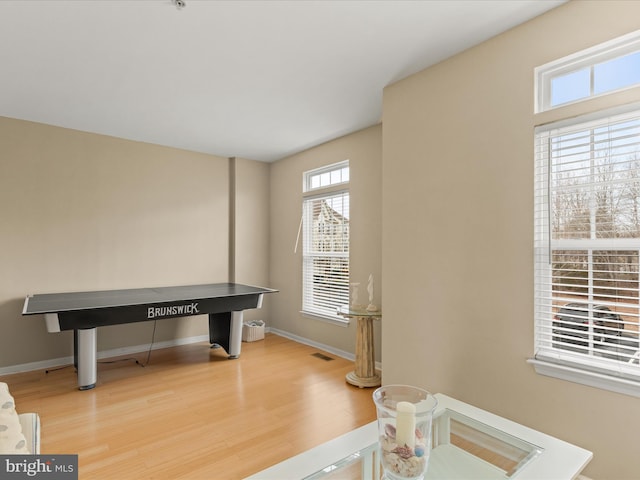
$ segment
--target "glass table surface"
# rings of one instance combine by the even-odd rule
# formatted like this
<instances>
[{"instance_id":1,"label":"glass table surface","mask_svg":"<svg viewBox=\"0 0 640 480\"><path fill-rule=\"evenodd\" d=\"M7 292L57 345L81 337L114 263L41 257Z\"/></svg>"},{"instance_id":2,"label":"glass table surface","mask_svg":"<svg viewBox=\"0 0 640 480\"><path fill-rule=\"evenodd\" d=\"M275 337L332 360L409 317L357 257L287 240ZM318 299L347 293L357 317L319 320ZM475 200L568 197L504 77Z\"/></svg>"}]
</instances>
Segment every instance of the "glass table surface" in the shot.
<instances>
[{"instance_id":1,"label":"glass table surface","mask_svg":"<svg viewBox=\"0 0 640 480\"><path fill-rule=\"evenodd\" d=\"M542 452L541 448L488 426L452 410L444 409L434 419L431 451L428 470L425 479L507 479L512 477L524 466ZM377 441L363 449L353 452L310 475L302 477L306 480L325 479L377 479L382 477L378 464Z\"/></svg>"}]
</instances>

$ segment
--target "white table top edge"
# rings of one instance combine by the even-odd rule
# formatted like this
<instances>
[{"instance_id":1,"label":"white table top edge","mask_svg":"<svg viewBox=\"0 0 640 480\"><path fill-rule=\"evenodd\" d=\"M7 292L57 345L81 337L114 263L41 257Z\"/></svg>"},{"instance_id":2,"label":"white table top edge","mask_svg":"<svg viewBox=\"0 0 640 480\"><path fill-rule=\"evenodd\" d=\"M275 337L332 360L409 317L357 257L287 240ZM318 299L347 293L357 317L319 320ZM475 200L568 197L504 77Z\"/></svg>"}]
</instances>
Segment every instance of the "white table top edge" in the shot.
<instances>
[{"instance_id":1,"label":"white table top edge","mask_svg":"<svg viewBox=\"0 0 640 480\"><path fill-rule=\"evenodd\" d=\"M377 440L377 422L374 421L299 454L246 478L245 480L279 480L295 478L304 478L317 472L352 453L365 449Z\"/></svg>"},{"instance_id":2,"label":"white table top edge","mask_svg":"<svg viewBox=\"0 0 640 480\"><path fill-rule=\"evenodd\" d=\"M442 394L435 394L438 404L435 414L437 415L446 409L452 410L515 437L540 447L543 451L534 461L530 462L512 478L519 480L560 479L573 479L591 461L593 454L589 451L548 435ZM247 480L277 480L307 477L338 461L357 451L365 449L378 441L377 420L297 455L244 479Z\"/></svg>"}]
</instances>

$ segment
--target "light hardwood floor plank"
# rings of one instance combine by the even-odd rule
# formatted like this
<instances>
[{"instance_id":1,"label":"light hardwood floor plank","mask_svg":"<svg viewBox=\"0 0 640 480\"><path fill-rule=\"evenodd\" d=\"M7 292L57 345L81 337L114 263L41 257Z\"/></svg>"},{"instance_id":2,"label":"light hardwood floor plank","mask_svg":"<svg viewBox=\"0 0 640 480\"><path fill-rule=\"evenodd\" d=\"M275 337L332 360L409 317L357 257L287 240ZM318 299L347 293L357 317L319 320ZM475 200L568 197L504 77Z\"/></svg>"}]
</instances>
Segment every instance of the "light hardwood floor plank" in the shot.
<instances>
[{"instance_id":1,"label":"light hardwood floor plank","mask_svg":"<svg viewBox=\"0 0 640 480\"><path fill-rule=\"evenodd\" d=\"M42 422L42 454L79 454L79 479L240 479L372 421L376 418L371 389L361 389L345 383L345 375L354 369L353 362L322 352L334 360L326 361L313 356L319 350L269 333L263 341L243 343L241 357L230 361L223 350L209 349L205 342L152 351L150 363L143 368L131 360L99 364L97 388L87 391L77 391L76 375L73 367L50 372L38 371L2 376L0 381L8 383L19 412L38 411ZM146 362L146 354L137 354L140 363Z\"/></svg>"}]
</instances>

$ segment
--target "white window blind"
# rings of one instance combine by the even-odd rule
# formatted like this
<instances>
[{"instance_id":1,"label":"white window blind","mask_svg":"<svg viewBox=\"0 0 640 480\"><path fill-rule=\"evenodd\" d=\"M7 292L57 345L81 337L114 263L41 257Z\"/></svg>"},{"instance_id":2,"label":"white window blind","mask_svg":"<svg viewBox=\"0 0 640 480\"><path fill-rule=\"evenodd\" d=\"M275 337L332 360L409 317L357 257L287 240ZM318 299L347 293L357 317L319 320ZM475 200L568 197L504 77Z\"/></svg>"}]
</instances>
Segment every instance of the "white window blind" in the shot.
<instances>
[{"instance_id":1,"label":"white window blind","mask_svg":"<svg viewBox=\"0 0 640 480\"><path fill-rule=\"evenodd\" d=\"M303 204L303 312L324 317L337 318L337 307L349 304L349 193L346 187L349 177L348 163L343 162L334 166L317 171L307 172L305 176L306 191Z\"/></svg>"},{"instance_id":2,"label":"white window blind","mask_svg":"<svg viewBox=\"0 0 640 480\"><path fill-rule=\"evenodd\" d=\"M638 338L639 304L640 200L640 106L622 113L615 112L591 118L576 119L536 129L535 203L535 359L601 375L640 382L640 347Z\"/></svg>"}]
</instances>

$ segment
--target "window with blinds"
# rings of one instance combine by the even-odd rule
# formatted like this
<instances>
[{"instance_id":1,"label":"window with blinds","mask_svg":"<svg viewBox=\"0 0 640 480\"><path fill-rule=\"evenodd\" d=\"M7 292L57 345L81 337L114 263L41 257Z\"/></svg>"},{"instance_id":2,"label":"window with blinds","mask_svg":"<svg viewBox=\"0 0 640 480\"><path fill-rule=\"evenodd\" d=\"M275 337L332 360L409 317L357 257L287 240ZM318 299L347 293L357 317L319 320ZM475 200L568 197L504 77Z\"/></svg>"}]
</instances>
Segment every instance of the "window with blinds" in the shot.
<instances>
[{"instance_id":1,"label":"window with blinds","mask_svg":"<svg viewBox=\"0 0 640 480\"><path fill-rule=\"evenodd\" d=\"M640 203L640 104L625 111L608 112L542 127L536 130L535 204L535 359L640 383L639 303Z\"/></svg>"},{"instance_id":2,"label":"window with blinds","mask_svg":"<svg viewBox=\"0 0 640 480\"><path fill-rule=\"evenodd\" d=\"M336 314L338 306L349 305L349 231L350 225L348 184L349 180L349 166L348 161L304 173L303 223L303 291L302 308L303 312L317 316L344 320Z\"/></svg>"}]
</instances>

